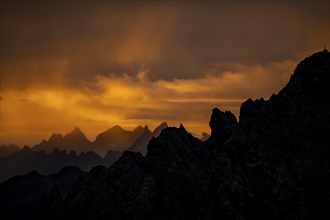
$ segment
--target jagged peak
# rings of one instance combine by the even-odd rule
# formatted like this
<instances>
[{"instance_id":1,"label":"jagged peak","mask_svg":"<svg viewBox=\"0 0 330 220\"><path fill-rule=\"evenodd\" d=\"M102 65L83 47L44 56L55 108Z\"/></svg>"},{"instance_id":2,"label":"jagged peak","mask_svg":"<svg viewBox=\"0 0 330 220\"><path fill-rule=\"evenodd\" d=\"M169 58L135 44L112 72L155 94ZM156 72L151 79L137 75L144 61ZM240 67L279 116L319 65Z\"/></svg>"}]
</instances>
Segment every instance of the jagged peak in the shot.
<instances>
[{"instance_id":1,"label":"jagged peak","mask_svg":"<svg viewBox=\"0 0 330 220\"><path fill-rule=\"evenodd\" d=\"M75 127L70 133L83 133L79 127Z\"/></svg>"},{"instance_id":2,"label":"jagged peak","mask_svg":"<svg viewBox=\"0 0 330 220\"><path fill-rule=\"evenodd\" d=\"M154 129L152 133L153 133L154 136L159 136L162 130L166 129L167 127L168 129L168 126L166 122L162 122L161 124Z\"/></svg>"},{"instance_id":3,"label":"jagged peak","mask_svg":"<svg viewBox=\"0 0 330 220\"><path fill-rule=\"evenodd\" d=\"M50 136L49 141L62 139L64 137L60 134L58 133L54 133Z\"/></svg>"},{"instance_id":4,"label":"jagged peak","mask_svg":"<svg viewBox=\"0 0 330 220\"><path fill-rule=\"evenodd\" d=\"M143 127L140 125L138 126L132 130L134 131L132 132L140 131L138 130L142 130L146 127ZM146 124L146 126L147 126L147 125Z\"/></svg>"},{"instance_id":5,"label":"jagged peak","mask_svg":"<svg viewBox=\"0 0 330 220\"><path fill-rule=\"evenodd\" d=\"M180 123L179 130L180 131L187 132L182 123Z\"/></svg>"},{"instance_id":6,"label":"jagged peak","mask_svg":"<svg viewBox=\"0 0 330 220\"><path fill-rule=\"evenodd\" d=\"M168 124L166 122L162 122L158 127L168 127Z\"/></svg>"},{"instance_id":7,"label":"jagged peak","mask_svg":"<svg viewBox=\"0 0 330 220\"><path fill-rule=\"evenodd\" d=\"M106 131L102 133L105 133L113 131L125 131L121 126L117 125L114 126Z\"/></svg>"}]
</instances>

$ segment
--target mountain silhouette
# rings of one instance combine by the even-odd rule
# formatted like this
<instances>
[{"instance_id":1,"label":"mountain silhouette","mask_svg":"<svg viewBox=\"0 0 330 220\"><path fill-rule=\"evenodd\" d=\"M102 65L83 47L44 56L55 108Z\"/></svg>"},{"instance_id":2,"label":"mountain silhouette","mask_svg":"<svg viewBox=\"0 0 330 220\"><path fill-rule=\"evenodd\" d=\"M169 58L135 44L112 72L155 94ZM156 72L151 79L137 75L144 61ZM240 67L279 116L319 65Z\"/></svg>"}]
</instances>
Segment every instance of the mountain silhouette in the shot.
<instances>
[{"instance_id":1,"label":"mountain silhouette","mask_svg":"<svg viewBox=\"0 0 330 220\"><path fill-rule=\"evenodd\" d=\"M136 140L128 150L131 151L136 152L140 152L143 154L141 155L146 155L147 151L147 146L152 137L156 137L159 136L162 130L168 127L168 125L164 122L159 125L159 126L155 128L153 132L151 132L148 128L148 126L145 126L144 130L140 137Z\"/></svg>"},{"instance_id":2,"label":"mountain silhouette","mask_svg":"<svg viewBox=\"0 0 330 220\"><path fill-rule=\"evenodd\" d=\"M117 125L103 132L98 135L97 136L93 144L93 149L101 154L105 154L108 150L115 150L120 151L127 150L136 140L139 136L143 133L144 129L143 127L139 126L132 131L128 131L124 129Z\"/></svg>"},{"instance_id":3,"label":"mountain silhouette","mask_svg":"<svg viewBox=\"0 0 330 220\"><path fill-rule=\"evenodd\" d=\"M96 138L94 142L89 141L86 137L84 133L77 127L63 137L61 134L52 134L48 140L42 140L40 144L35 145L32 149L34 151L44 151L48 153L52 152L56 148L57 148L69 151L75 151L79 153L83 151L93 151L98 154L102 156L106 155L109 150L118 151L123 151L128 149L142 134L144 130L143 127L139 126L132 131L125 130L118 125L117 125L99 134Z\"/></svg>"},{"instance_id":4,"label":"mountain silhouette","mask_svg":"<svg viewBox=\"0 0 330 220\"><path fill-rule=\"evenodd\" d=\"M35 145L32 149L34 151L44 151L48 153L52 152L56 148L79 153L83 151L93 151L98 154L102 156L106 155L109 150L116 151L123 151L128 149L137 139L143 132L143 127L139 126L132 131L127 131L117 125L99 134L96 138L94 142L89 141L84 134L80 129L76 127L69 133L64 136L55 133L47 140L42 140L40 144Z\"/></svg>"},{"instance_id":5,"label":"mountain silhouette","mask_svg":"<svg viewBox=\"0 0 330 220\"><path fill-rule=\"evenodd\" d=\"M0 211L2 219L29 219L29 216L33 216L38 207L43 205L42 197L50 193L49 197L51 200L46 202L46 204L52 203L53 206L71 190L72 186L77 179L86 173L75 167L64 167L58 174L54 174L47 176L41 176L38 172L34 171L23 176L15 177L1 184L0 185Z\"/></svg>"},{"instance_id":6,"label":"mountain silhouette","mask_svg":"<svg viewBox=\"0 0 330 220\"><path fill-rule=\"evenodd\" d=\"M89 171L93 167L99 165L109 166L120 157L122 153L117 151L109 151L106 156L107 157L102 158L97 154L91 151L81 152L78 156L75 151L71 151L68 155L66 150L60 150L56 148L50 153L46 153L43 151L38 152L32 151L29 147L25 146L24 148L4 158L0 158L0 182L1 182L15 176L20 175L26 174L32 171L36 171L43 175L47 175L53 173L59 172L63 167L68 166L76 166L85 171Z\"/></svg>"},{"instance_id":7,"label":"mountain silhouette","mask_svg":"<svg viewBox=\"0 0 330 220\"><path fill-rule=\"evenodd\" d=\"M148 151L145 157L139 152L124 152L121 158L108 168L98 166L77 180L67 196L59 196L56 190L50 190L43 200L43 206L39 206L33 215L25 218L44 219L219 219L235 220L240 219L330 219L330 213L330 101L330 53L325 50L308 57L299 63L288 83L278 94L273 94L269 100L259 99L255 100L249 99L241 105L239 120L230 112L213 109L210 121L211 135L206 141L202 141L189 134L181 123L179 128L172 127L164 129L158 137L152 137L147 147ZM0 190L7 190L1 183Z\"/></svg>"},{"instance_id":8,"label":"mountain silhouette","mask_svg":"<svg viewBox=\"0 0 330 220\"><path fill-rule=\"evenodd\" d=\"M85 135L80 129L76 127L69 133L64 136L64 137L60 134L52 134L48 141L44 140L39 144L33 147L34 152L35 151L44 151L48 153L52 152L55 148L64 149L68 151L75 151L79 153L82 151L86 151L91 150L91 147L92 143L87 139Z\"/></svg>"}]
</instances>

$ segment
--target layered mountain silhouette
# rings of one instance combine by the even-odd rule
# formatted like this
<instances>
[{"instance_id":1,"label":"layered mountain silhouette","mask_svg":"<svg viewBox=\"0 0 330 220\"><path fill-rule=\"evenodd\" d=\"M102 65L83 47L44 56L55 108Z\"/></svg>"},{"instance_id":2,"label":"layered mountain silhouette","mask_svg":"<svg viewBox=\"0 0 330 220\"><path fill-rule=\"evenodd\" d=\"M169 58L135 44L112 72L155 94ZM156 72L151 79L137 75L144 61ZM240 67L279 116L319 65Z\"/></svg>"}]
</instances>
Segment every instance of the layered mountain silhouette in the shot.
<instances>
[{"instance_id":1,"label":"layered mountain silhouette","mask_svg":"<svg viewBox=\"0 0 330 220\"><path fill-rule=\"evenodd\" d=\"M128 149L135 151L141 150L145 155L147 144L152 136L158 136L161 130L167 127L167 123L161 123L152 133L150 130L150 135L146 134L146 129L141 126L139 126L132 131L125 130L117 125L99 134L96 138L94 142L89 141L86 137L84 133L77 127L72 131L64 136L60 134L52 134L49 140L42 140L40 144L35 145L32 149L34 151L44 151L48 153L52 152L55 148L68 150L68 152L73 151L79 153L83 151L93 151L98 154L102 156L106 155L109 150L116 151L124 151Z\"/></svg>"},{"instance_id":2,"label":"layered mountain silhouette","mask_svg":"<svg viewBox=\"0 0 330 220\"><path fill-rule=\"evenodd\" d=\"M164 122L155 128L153 132L151 132L146 125L142 134L133 144L128 150L129 151L137 152L141 152L142 155L146 155L147 151L147 146L152 137L156 137L159 136L162 130L168 127L168 125Z\"/></svg>"},{"instance_id":3,"label":"layered mountain silhouette","mask_svg":"<svg viewBox=\"0 0 330 220\"><path fill-rule=\"evenodd\" d=\"M240 110L239 123L234 114L214 108L209 124L212 131L210 137L204 142L189 134L182 124L177 128L171 127L163 130L158 137L152 137L147 147L148 151L145 157L139 152L125 152L121 158L108 168L101 166L96 167L78 179L66 196L60 196L53 190L49 190L46 196L35 200L42 201L43 206L35 206L37 211L30 215L26 215L24 219L230 219L330 219L330 213L330 87L330 53L325 50L308 57L299 63L288 83L277 95L273 95L267 101L262 98L255 100L250 99L243 103ZM0 192L13 190L12 186L5 182L0 185ZM6 202L9 210L14 207L11 202L18 198L13 193ZM5 217L11 217L5 209L1 214ZM29 178L22 177L24 181Z\"/></svg>"},{"instance_id":4,"label":"layered mountain silhouette","mask_svg":"<svg viewBox=\"0 0 330 220\"><path fill-rule=\"evenodd\" d=\"M44 151L48 153L52 152L55 148L64 149L68 151L75 151L79 153L82 151L87 151L91 150L91 148L92 142L91 142L87 139L85 135L80 129L76 127L69 133L64 136L60 134L52 134L48 141L44 140L42 140L40 144L34 146L33 149L35 151Z\"/></svg>"},{"instance_id":5,"label":"layered mountain silhouette","mask_svg":"<svg viewBox=\"0 0 330 220\"><path fill-rule=\"evenodd\" d=\"M144 128L140 126L139 126L135 129L133 131L129 131L125 130L119 126L118 125L111 128L106 131L99 134L96 138L93 144L93 148L97 152L106 152L110 149L115 150L119 150L123 151L128 149L142 134L144 132Z\"/></svg>"},{"instance_id":6,"label":"layered mountain silhouette","mask_svg":"<svg viewBox=\"0 0 330 220\"><path fill-rule=\"evenodd\" d=\"M64 166L76 166L85 171L89 171L93 166L102 165L108 167L122 155L122 151L113 149L129 149L133 151L141 151L144 155L147 150L147 144L153 136L158 136L161 130L167 127L167 123L161 123L153 132L149 131L147 125L145 129L140 126L132 131L123 130L120 126L115 126L108 130L99 134L94 142L89 141L81 130L76 127L69 133L63 136L60 134L52 134L48 141L44 140L39 144L35 146L31 149L26 146L21 150L15 145L1 146L0 163L0 182L8 179L14 176L26 174L32 171L36 171L44 175L59 172ZM103 159L100 155L104 155Z\"/></svg>"},{"instance_id":7,"label":"layered mountain silhouette","mask_svg":"<svg viewBox=\"0 0 330 220\"><path fill-rule=\"evenodd\" d=\"M68 166L76 166L85 171L89 171L93 167L99 165L109 166L121 156L123 152L115 151L109 151L103 159L97 154L91 151L83 152L77 155L76 151L72 151L68 154L66 150L60 150L56 148L50 153L46 153L43 151L38 152L32 151L29 147L25 146L24 148L6 157L0 159L0 182L1 182L15 176L20 175L26 174L32 171L36 171L43 175L59 172L63 167Z\"/></svg>"}]
</instances>

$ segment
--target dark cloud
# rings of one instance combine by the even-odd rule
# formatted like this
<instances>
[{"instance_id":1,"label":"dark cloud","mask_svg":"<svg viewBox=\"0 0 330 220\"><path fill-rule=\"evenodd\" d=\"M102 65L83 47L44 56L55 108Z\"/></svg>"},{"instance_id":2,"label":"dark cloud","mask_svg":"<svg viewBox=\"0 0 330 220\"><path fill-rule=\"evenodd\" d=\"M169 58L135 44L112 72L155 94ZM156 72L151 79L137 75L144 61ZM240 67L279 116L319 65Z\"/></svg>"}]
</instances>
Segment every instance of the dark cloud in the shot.
<instances>
[{"instance_id":1,"label":"dark cloud","mask_svg":"<svg viewBox=\"0 0 330 220\"><path fill-rule=\"evenodd\" d=\"M218 2L109 2L105 1L93 2L59 2L53 1L41 2L2 2L1 13L1 52L3 87L39 81L44 82L62 83L79 79L90 79L97 74L124 73L135 74L142 64L149 69L152 79L195 78L200 76L208 69L220 62L253 64L266 62L301 59L301 54L321 49L328 39L329 3L325 1L255 2L250 1ZM219 72L232 69L222 67ZM64 80L60 77L53 75L63 75Z\"/></svg>"}]
</instances>

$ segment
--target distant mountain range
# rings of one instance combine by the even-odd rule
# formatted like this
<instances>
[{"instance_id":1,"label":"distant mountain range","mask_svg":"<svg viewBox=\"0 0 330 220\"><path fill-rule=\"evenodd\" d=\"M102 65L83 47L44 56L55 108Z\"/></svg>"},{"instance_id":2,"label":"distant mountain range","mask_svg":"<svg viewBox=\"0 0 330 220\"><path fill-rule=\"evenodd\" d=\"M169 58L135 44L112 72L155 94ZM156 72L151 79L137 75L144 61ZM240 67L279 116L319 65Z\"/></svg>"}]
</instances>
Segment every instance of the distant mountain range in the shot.
<instances>
[{"instance_id":1,"label":"distant mountain range","mask_svg":"<svg viewBox=\"0 0 330 220\"><path fill-rule=\"evenodd\" d=\"M78 156L74 150L69 153L65 150L60 150L56 148L50 153L46 153L43 151L36 152L31 150L29 147L25 146L24 148L6 157L0 159L0 182L8 179L14 176L21 175L28 173L32 171L36 171L42 175L46 175L59 172L63 167L68 166L74 166L78 167L84 171L89 171L93 167L98 165L102 165L108 167L114 162L119 159L123 152L109 150L103 159L97 154L91 151L81 152Z\"/></svg>"},{"instance_id":2,"label":"distant mountain range","mask_svg":"<svg viewBox=\"0 0 330 220\"><path fill-rule=\"evenodd\" d=\"M60 134L52 134L48 141L43 140L42 142L31 149L26 146L21 150L15 145L2 146L0 161L0 182L15 176L25 174L32 171L36 171L43 175L59 172L64 166L76 166L85 171L89 171L93 166L101 165L108 167L122 155L122 151L114 150L115 149L129 150L135 152L140 152L145 155L147 151L147 145L152 137L157 137L163 129L167 128L167 124L164 122L157 127L152 133L146 125L144 129L140 126L132 131L126 131L119 126L115 126L108 130L99 134L94 142L90 142L79 128L74 128L74 130L64 136ZM104 155L103 158L98 155Z\"/></svg>"},{"instance_id":3,"label":"distant mountain range","mask_svg":"<svg viewBox=\"0 0 330 220\"><path fill-rule=\"evenodd\" d=\"M150 139L154 136L158 136L161 130L167 127L167 123L162 123L152 132L146 127L139 126L132 131L128 131L124 129L117 125L99 134L96 138L94 142L89 141L86 137L84 133L77 127L72 131L64 136L60 134L52 134L48 140L43 140L32 148L33 151L44 151L48 153L52 152L56 148L60 149L64 149L68 151L74 151L78 153L85 151L93 151L99 155L104 156L109 150L118 151L132 150L133 151L141 151L144 155L147 150L146 147Z\"/></svg>"}]
</instances>

